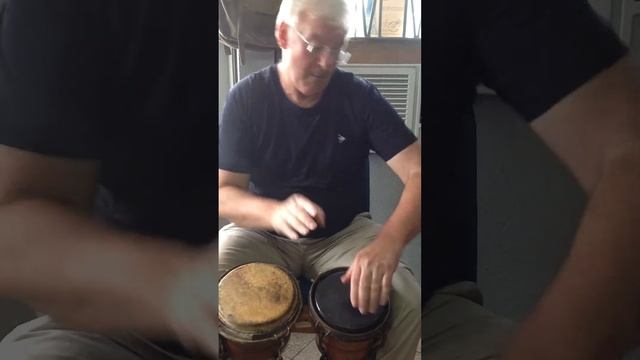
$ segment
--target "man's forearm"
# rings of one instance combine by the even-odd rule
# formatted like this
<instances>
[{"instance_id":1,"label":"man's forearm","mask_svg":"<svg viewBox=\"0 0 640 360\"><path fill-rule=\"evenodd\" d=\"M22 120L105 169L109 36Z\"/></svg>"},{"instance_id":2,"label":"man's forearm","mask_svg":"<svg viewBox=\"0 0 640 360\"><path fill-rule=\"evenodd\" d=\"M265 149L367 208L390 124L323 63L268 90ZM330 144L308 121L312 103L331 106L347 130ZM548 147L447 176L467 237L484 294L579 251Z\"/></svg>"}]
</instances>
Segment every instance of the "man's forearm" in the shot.
<instances>
[{"instance_id":1,"label":"man's forearm","mask_svg":"<svg viewBox=\"0 0 640 360\"><path fill-rule=\"evenodd\" d=\"M243 189L233 186L224 186L219 189L219 215L224 218L240 226L253 228L268 229L272 228L269 215L273 213L274 209L279 202L275 200L257 196Z\"/></svg>"},{"instance_id":2,"label":"man's forearm","mask_svg":"<svg viewBox=\"0 0 640 360\"><path fill-rule=\"evenodd\" d=\"M114 230L105 225L98 224L87 215L56 203L43 200L24 200L2 205L0 209L0 295L14 298L38 306L38 311L58 313L63 318L76 312L81 313L82 307L89 309L97 304L118 306L118 300L139 294L139 289L147 289L164 276L171 276L170 272L182 262L186 262L192 255L191 251L178 245ZM110 319L104 318L105 323L97 326L110 327L122 319L113 319L114 324L109 324Z\"/></svg>"},{"instance_id":3,"label":"man's forearm","mask_svg":"<svg viewBox=\"0 0 640 360\"><path fill-rule=\"evenodd\" d=\"M520 360L545 358L554 359L615 359L635 341L640 340L637 336L640 328L640 194L638 185L640 181L640 151L633 150L609 162L590 200L568 260L562 270L533 313L523 324L512 345L507 358Z\"/></svg>"},{"instance_id":4,"label":"man's forearm","mask_svg":"<svg viewBox=\"0 0 640 360\"><path fill-rule=\"evenodd\" d=\"M398 242L398 246L404 246L421 231L421 171L415 171L410 176L405 185L399 201L395 209L380 231L379 239L393 239Z\"/></svg>"}]
</instances>

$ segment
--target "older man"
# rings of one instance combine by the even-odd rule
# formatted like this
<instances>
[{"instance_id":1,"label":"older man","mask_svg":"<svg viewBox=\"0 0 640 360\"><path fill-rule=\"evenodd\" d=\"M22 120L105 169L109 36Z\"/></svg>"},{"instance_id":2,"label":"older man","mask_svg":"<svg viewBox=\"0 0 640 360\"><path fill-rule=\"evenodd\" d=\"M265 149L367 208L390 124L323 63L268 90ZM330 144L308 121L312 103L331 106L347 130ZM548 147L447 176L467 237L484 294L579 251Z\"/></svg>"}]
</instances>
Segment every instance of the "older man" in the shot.
<instances>
[{"instance_id":1,"label":"older man","mask_svg":"<svg viewBox=\"0 0 640 360\"><path fill-rule=\"evenodd\" d=\"M347 55L344 50L349 21L346 1L322 1L284 0L276 22L275 35L282 52L281 62L251 75L244 79L231 90L222 115L220 130L219 177L219 213L233 222L220 231L219 263L221 272L243 263L257 261L279 264L297 274L313 278L321 273L340 266L350 267L341 280L350 283L352 305L362 313L374 312L391 297L391 327L384 346L378 354L381 359L413 359L420 334L420 289L410 270L399 260L403 248L421 229L421 157L419 143L390 105L371 84L335 68ZM403 182L404 189L397 207L386 222L381 226L373 222L367 212L367 175L365 171L370 148L379 154Z\"/></svg>"}]
</instances>

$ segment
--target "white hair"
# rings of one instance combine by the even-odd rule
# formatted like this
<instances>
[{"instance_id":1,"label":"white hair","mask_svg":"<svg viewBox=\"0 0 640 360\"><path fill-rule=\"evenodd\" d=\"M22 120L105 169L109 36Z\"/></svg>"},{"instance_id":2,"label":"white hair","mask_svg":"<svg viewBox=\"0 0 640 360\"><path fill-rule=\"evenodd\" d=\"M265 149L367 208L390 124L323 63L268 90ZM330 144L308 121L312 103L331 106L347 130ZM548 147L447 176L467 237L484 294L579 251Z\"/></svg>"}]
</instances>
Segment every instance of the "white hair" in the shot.
<instances>
[{"instance_id":1,"label":"white hair","mask_svg":"<svg viewBox=\"0 0 640 360\"><path fill-rule=\"evenodd\" d=\"M276 20L276 26L284 22L293 26L297 25L300 14L305 13L313 17L323 19L333 25L339 26L348 32L351 24L350 0L283 0L280 7Z\"/></svg>"}]
</instances>

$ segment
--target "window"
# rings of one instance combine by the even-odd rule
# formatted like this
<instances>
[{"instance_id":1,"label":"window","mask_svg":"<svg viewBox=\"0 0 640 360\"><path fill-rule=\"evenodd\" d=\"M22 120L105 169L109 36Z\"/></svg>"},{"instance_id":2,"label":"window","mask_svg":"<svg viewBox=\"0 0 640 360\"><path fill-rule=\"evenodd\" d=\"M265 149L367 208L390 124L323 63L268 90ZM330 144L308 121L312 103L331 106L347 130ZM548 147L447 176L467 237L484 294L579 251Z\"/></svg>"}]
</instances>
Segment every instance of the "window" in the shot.
<instances>
[{"instance_id":1,"label":"window","mask_svg":"<svg viewBox=\"0 0 640 360\"><path fill-rule=\"evenodd\" d=\"M390 37L421 38L421 1L417 0L352 0L353 22L350 37Z\"/></svg>"}]
</instances>

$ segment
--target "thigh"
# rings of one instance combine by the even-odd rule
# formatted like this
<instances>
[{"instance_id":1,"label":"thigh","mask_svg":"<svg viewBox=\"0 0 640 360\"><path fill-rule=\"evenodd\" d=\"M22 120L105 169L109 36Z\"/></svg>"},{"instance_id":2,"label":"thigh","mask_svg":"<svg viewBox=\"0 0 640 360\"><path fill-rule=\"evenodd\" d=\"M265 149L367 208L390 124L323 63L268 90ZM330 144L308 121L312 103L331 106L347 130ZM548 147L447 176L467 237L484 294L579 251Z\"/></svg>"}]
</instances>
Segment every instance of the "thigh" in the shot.
<instances>
[{"instance_id":1,"label":"thigh","mask_svg":"<svg viewBox=\"0 0 640 360\"><path fill-rule=\"evenodd\" d=\"M381 225L374 222L370 217L369 213L362 213L355 217L352 223L346 228L331 237L316 242L312 245L305 248L305 255L308 262L306 272L311 279L326 271L339 267L349 267L352 263L357 253L375 239L380 229ZM407 265L400 261L397 269L404 268L409 272L415 283L415 278L413 272ZM396 275L394 275L394 282L396 282Z\"/></svg>"},{"instance_id":2,"label":"thigh","mask_svg":"<svg viewBox=\"0 0 640 360\"><path fill-rule=\"evenodd\" d=\"M429 359L440 360L481 360L498 359L514 329L512 321L498 316L491 312L474 301L480 293L474 283L464 282L450 286L435 293L425 306L422 316L422 356Z\"/></svg>"},{"instance_id":3,"label":"thigh","mask_svg":"<svg viewBox=\"0 0 640 360\"><path fill-rule=\"evenodd\" d=\"M389 360L414 359L421 334L420 327L421 317L420 319L421 299L420 288L414 276L407 268L400 266L397 270L393 277L392 284L393 289L391 299L392 309L391 311L390 326L384 346L378 353L378 359Z\"/></svg>"},{"instance_id":4,"label":"thigh","mask_svg":"<svg viewBox=\"0 0 640 360\"><path fill-rule=\"evenodd\" d=\"M229 224L220 230L219 235L218 255L220 276L237 265L253 262L261 262L279 265L289 270L295 274L299 274L301 266L300 260L301 251L295 243L276 236L264 231L253 230L240 227L233 224Z\"/></svg>"},{"instance_id":5,"label":"thigh","mask_svg":"<svg viewBox=\"0 0 640 360\"><path fill-rule=\"evenodd\" d=\"M181 360L186 359L171 354L155 346L150 342L142 338L131 335L126 335L110 337L88 332L78 331L65 328L52 321L49 317L43 316L19 326L6 336L0 343L0 359L23 360L104 360Z\"/></svg>"},{"instance_id":6,"label":"thigh","mask_svg":"<svg viewBox=\"0 0 640 360\"><path fill-rule=\"evenodd\" d=\"M349 226L329 238L323 239L312 244L305 248L305 252L308 262L306 271L309 277L314 278L320 274L329 270L339 267L349 267L358 252L372 241L374 240L379 230L380 225L372 221L367 213L357 215Z\"/></svg>"}]
</instances>

